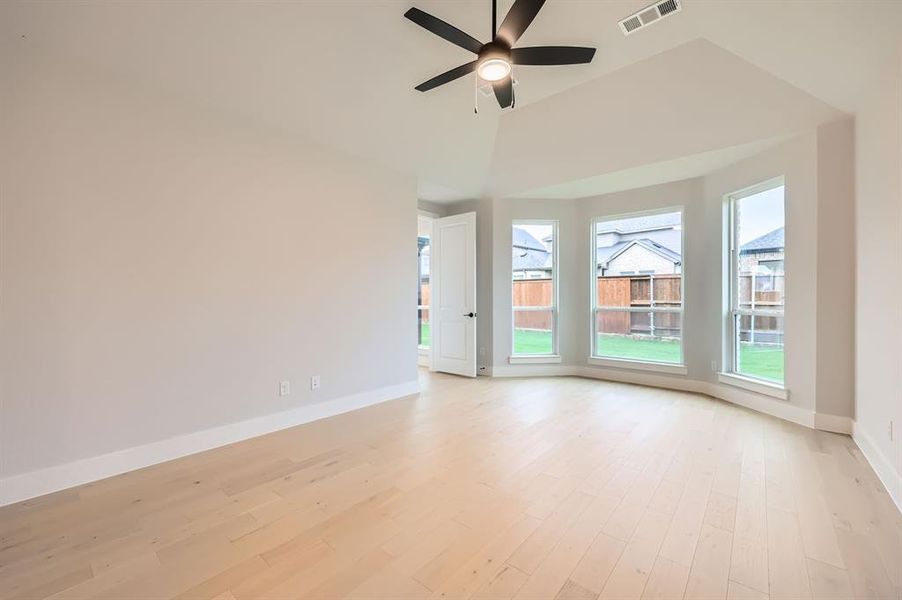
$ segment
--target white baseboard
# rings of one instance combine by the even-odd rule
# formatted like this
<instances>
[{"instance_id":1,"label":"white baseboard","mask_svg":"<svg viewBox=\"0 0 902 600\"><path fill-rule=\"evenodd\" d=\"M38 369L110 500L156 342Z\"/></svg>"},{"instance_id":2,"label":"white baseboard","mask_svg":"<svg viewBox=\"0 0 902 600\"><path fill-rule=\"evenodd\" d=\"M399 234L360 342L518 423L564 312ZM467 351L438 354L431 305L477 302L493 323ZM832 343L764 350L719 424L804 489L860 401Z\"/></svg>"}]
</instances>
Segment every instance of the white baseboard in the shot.
<instances>
[{"instance_id":1,"label":"white baseboard","mask_svg":"<svg viewBox=\"0 0 902 600\"><path fill-rule=\"evenodd\" d=\"M771 396L722 383L707 383L708 394L726 401L766 414L810 428L816 428L814 411L796 406L785 400L777 399Z\"/></svg>"},{"instance_id":2,"label":"white baseboard","mask_svg":"<svg viewBox=\"0 0 902 600\"><path fill-rule=\"evenodd\" d=\"M855 442L885 487L896 506L902 513L902 475L874 442L872 438L858 423L853 421L853 428L852 437Z\"/></svg>"},{"instance_id":3,"label":"white baseboard","mask_svg":"<svg viewBox=\"0 0 902 600\"><path fill-rule=\"evenodd\" d=\"M189 455L291 427L344 413L419 392L419 383L415 381L380 388L222 426L170 438L147 444L0 479L0 507L9 504Z\"/></svg>"},{"instance_id":4,"label":"white baseboard","mask_svg":"<svg viewBox=\"0 0 902 600\"><path fill-rule=\"evenodd\" d=\"M569 376L576 375L572 366L557 364L514 364L512 365L499 365L486 369L485 374L492 377L506 378L515 377L534 377L557 376Z\"/></svg>"},{"instance_id":5,"label":"white baseboard","mask_svg":"<svg viewBox=\"0 0 902 600\"><path fill-rule=\"evenodd\" d=\"M853 433L853 421L851 417L840 416L821 413L815 413L815 428L820 430L850 435Z\"/></svg>"},{"instance_id":6,"label":"white baseboard","mask_svg":"<svg viewBox=\"0 0 902 600\"><path fill-rule=\"evenodd\" d=\"M624 369L590 366L554 365L504 365L492 367L491 376L496 377L574 376L650 386L704 394L811 428L815 428L815 412L801 408L784 401L751 391L720 383L695 380L684 376Z\"/></svg>"}]
</instances>

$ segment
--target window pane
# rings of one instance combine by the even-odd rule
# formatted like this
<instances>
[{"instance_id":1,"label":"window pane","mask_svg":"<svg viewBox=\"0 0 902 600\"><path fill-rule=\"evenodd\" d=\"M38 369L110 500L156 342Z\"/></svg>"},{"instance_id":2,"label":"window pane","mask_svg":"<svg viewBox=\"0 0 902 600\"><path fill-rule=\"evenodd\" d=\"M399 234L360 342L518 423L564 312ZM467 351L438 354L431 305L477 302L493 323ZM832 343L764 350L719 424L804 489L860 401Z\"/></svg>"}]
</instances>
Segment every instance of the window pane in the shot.
<instances>
[{"instance_id":1,"label":"window pane","mask_svg":"<svg viewBox=\"0 0 902 600\"><path fill-rule=\"evenodd\" d=\"M635 217L597 221L595 227L596 307L644 309L663 308L682 310L682 213L676 211ZM598 311L595 330L597 342L594 352L596 356L660 362L681 362L680 343L680 313L633 312L625 311Z\"/></svg>"},{"instance_id":2,"label":"window pane","mask_svg":"<svg viewBox=\"0 0 902 600\"><path fill-rule=\"evenodd\" d=\"M554 353L553 332L553 311L551 309L536 311L514 311L513 354L550 354Z\"/></svg>"},{"instance_id":3,"label":"window pane","mask_svg":"<svg viewBox=\"0 0 902 600\"><path fill-rule=\"evenodd\" d=\"M736 318L737 343L736 354L737 365L736 372L743 375L767 380L783 384L784 380L784 317L753 315L741 315Z\"/></svg>"},{"instance_id":4,"label":"window pane","mask_svg":"<svg viewBox=\"0 0 902 600\"><path fill-rule=\"evenodd\" d=\"M512 304L514 308L512 354L552 354L554 350L554 336L555 278L554 267L555 227L553 223L515 223L512 228ZM517 307L548 307L547 311L518 311Z\"/></svg>"},{"instance_id":5,"label":"window pane","mask_svg":"<svg viewBox=\"0 0 902 600\"><path fill-rule=\"evenodd\" d=\"M753 311L778 311L781 315L785 305L785 251L784 186L773 188L733 200L734 247L737 252L732 277L734 310ZM783 316L754 314L734 317L733 326L734 360L733 371L742 375L784 384Z\"/></svg>"},{"instance_id":6,"label":"window pane","mask_svg":"<svg viewBox=\"0 0 902 600\"><path fill-rule=\"evenodd\" d=\"M419 225L420 229L418 233L418 294L417 298L418 312L418 348L429 349L430 347L429 311L418 307L428 307L430 303L430 253L431 249L430 238L431 223L425 223L421 220Z\"/></svg>"},{"instance_id":7,"label":"window pane","mask_svg":"<svg viewBox=\"0 0 902 600\"><path fill-rule=\"evenodd\" d=\"M596 356L655 362L682 363L680 337L681 339L681 314L675 313L612 311L596 311Z\"/></svg>"},{"instance_id":8,"label":"window pane","mask_svg":"<svg viewBox=\"0 0 902 600\"><path fill-rule=\"evenodd\" d=\"M600 220L596 222L596 275L599 280L598 306L679 305L681 300L682 246L682 215L679 211L611 220Z\"/></svg>"},{"instance_id":9,"label":"window pane","mask_svg":"<svg viewBox=\"0 0 902 600\"><path fill-rule=\"evenodd\" d=\"M735 200L734 214L739 252L738 269L734 283L738 292L738 309L781 309L784 305L785 276L784 267L784 186L772 189Z\"/></svg>"},{"instance_id":10,"label":"window pane","mask_svg":"<svg viewBox=\"0 0 902 600\"><path fill-rule=\"evenodd\" d=\"M418 347L426 349L430 348L431 332L429 317L429 309L418 309Z\"/></svg>"}]
</instances>

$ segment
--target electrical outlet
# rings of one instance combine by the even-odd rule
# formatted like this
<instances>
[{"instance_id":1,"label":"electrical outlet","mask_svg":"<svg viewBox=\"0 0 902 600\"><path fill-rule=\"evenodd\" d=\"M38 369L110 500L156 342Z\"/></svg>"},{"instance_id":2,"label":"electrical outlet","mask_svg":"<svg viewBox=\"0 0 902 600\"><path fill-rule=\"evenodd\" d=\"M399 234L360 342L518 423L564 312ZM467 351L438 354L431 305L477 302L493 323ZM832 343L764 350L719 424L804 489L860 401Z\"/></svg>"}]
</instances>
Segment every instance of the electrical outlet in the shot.
<instances>
[{"instance_id":1,"label":"electrical outlet","mask_svg":"<svg viewBox=\"0 0 902 600\"><path fill-rule=\"evenodd\" d=\"M314 391L318 389L320 386L320 376L318 375L314 375L311 377L310 384L310 389Z\"/></svg>"},{"instance_id":2,"label":"electrical outlet","mask_svg":"<svg viewBox=\"0 0 902 600\"><path fill-rule=\"evenodd\" d=\"M287 381L279 381L279 396L286 396L290 394L290 382L286 380Z\"/></svg>"}]
</instances>

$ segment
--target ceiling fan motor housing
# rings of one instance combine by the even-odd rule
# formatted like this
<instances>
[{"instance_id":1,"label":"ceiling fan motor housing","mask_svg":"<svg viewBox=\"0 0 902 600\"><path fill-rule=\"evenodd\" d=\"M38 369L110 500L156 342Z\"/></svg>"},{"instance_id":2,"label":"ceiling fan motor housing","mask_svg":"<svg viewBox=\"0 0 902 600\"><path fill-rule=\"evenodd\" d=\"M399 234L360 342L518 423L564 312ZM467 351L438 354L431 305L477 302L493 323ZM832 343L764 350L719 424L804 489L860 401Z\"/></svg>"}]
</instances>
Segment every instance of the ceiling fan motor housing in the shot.
<instances>
[{"instance_id":1,"label":"ceiling fan motor housing","mask_svg":"<svg viewBox=\"0 0 902 600\"><path fill-rule=\"evenodd\" d=\"M479 62L492 58L497 58L511 62L511 48L499 40L495 40L484 45L479 53Z\"/></svg>"}]
</instances>

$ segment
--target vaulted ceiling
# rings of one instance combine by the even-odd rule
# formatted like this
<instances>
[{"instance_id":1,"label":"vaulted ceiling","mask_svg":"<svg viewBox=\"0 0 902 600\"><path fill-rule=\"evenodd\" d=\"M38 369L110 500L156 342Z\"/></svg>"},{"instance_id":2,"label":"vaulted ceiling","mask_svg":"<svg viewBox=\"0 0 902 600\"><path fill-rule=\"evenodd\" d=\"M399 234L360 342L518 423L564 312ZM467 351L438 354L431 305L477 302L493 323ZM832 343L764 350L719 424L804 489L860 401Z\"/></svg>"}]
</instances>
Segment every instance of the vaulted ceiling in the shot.
<instances>
[{"instance_id":1,"label":"vaulted ceiling","mask_svg":"<svg viewBox=\"0 0 902 600\"><path fill-rule=\"evenodd\" d=\"M549 0L519 45L585 45L599 48L594 63L582 67L518 67L517 108L502 113L492 99L480 95L480 114L473 115L474 79L469 76L422 95L412 87L440 72L472 59L472 55L424 31L401 16L413 4L482 39L490 36L490 0L308 1L293 3L209 2L6 2L0 8L1 60L12 60L17 51L38 52L75 68L89 69L206 110L217 111L256 126L309 138L418 177L421 198L442 201L491 195L566 197L620 189L635 182L696 175L756 152L792 134L857 109L858 92L869 85L897 54L902 33L902 1L835 1L683 0L683 12L625 38L616 22L647 4L644 0L573 1ZM500 0L498 12L506 12L511 0Z\"/></svg>"}]
</instances>

